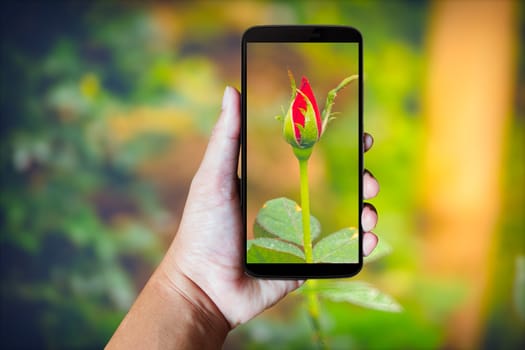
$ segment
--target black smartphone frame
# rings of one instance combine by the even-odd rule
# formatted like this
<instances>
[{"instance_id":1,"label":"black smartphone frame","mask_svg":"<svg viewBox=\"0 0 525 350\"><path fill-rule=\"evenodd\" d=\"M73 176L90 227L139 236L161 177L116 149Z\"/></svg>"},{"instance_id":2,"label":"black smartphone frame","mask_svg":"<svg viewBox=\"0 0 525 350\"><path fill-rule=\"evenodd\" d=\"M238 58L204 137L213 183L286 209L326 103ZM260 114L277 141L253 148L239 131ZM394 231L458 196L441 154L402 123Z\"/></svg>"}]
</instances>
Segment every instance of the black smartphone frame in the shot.
<instances>
[{"instance_id":1,"label":"black smartphone frame","mask_svg":"<svg viewBox=\"0 0 525 350\"><path fill-rule=\"evenodd\" d=\"M363 207L363 90L363 45L361 33L354 28L345 26L301 25L286 25L284 26L258 26L250 28L243 34L242 39L241 59L242 63L241 82L242 86L241 107L241 187L240 195L241 200L243 227L243 262L246 273L255 277L282 279L331 278L351 277L361 270L363 263L362 245L363 235L361 224L361 215ZM294 43L345 42L358 44L358 136L358 169L360 176L358 176L358 206L359 210L358 217L358 250L358 262L352 263L247 263L247 207L246 203L247 189L247 151L246 147L247 127L247 44L255 42L287 42Z\"/></svg>"}]
</instances>

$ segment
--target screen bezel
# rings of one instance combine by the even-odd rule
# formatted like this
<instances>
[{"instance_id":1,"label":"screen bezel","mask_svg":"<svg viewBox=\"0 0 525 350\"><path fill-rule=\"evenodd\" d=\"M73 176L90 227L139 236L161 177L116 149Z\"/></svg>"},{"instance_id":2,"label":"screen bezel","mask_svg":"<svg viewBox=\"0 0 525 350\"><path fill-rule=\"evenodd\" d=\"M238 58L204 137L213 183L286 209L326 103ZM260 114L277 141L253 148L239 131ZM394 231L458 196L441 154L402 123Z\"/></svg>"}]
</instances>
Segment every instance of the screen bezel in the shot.
<instances>
[{"instance_id":1,"label":"screen bezel","mask_svg":"<svg viewBox=\"0 0 525 350\"><path fill-rule=\"evenodd\" d=\"M362 245L363 234L361 224L361 215L363 207L363 99L362 58L362 36L355 28L344 26L258 26L250 28L245 32L242 38L242 63L241 82L242 86L241 109L241 196L244 243L242 248L243 254L243 261L246 273L256 277L296 279L311 278L328 278L349 277L358 273L361 269L363 264ZM358 49L358 151L358 169L360 176L358 176L358 198L359 202L358 225L358 252L359 261L352 263L247 263L247 207L246 203L247 189L247 151L246 142L247 132L246 128L247 120L246 92L247 88L247 44L256 42L277 43L287 42L294 43L312 43L335 42L358 43Z\"/></svg>"}]
</instances>

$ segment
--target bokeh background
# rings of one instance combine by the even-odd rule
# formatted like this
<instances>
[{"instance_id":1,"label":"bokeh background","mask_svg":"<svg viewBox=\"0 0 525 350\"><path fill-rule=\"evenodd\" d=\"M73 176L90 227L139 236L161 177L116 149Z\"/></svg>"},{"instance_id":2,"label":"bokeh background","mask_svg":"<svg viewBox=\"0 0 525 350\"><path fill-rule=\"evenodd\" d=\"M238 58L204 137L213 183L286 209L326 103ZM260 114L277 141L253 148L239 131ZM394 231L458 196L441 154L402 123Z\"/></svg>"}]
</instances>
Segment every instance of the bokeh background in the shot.
<instances>
[{"instance_id":1,"label":"bokeh background","mask_svg":"<svg viewBox=\"0 0 525 350\"><path fill-rule=\"evenodd\" d=\"M192 176L197 167L216 117L225 84L240 87L240 36L247 27L257 24L343 24L358 27L364 36L365 98L365 129L374 135L376 144L364 162L381 183L381 194L372 201L379 211L379 222L375 232L394 249L390 255L368 266L356 279L368 281L394 297L405 309L400 313L384 313L347 304L323 303L321 323L332 348L451 348L525 348L525 173L524 158L525 65L524 56L525 28L523 4L516 1L459 1L303 1L148 2L4 1L1 6L1 45L0 86L1 116L0 152L1 186L0 198L1 348L92 348L105 344L162 256L175 233ZM311 330L302 301L293 295L234 332L227 338L226 349L314 348ZM327 64L327 72L338 68Z\"/></svg>"}]
</instances>

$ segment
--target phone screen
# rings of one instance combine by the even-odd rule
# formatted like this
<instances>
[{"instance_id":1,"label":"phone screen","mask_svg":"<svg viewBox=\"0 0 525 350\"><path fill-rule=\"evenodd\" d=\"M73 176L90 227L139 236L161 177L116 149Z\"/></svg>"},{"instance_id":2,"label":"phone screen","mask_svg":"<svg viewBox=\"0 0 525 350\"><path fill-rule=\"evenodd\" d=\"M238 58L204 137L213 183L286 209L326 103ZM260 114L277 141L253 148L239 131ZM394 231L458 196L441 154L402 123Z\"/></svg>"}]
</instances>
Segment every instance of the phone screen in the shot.
<instances>
[{"instance_id":1,"label":"phone screen","mask_svg":"<svg viewBox=\"0 0 525 350\"><path fill-rule=\"evenodd\" d=\"M354 274L350 265L358 266L362 263L360 222L362 161L361 82L361 40L353 36L330 35L331 28L325 28L322 36L311 30L301 37L290 35L285 28L277 41L271 41L271 36L260 36L259 40L243 42L243 135L242 162L243 196L246 242L245 262L249 272L258 275L307 276L312 277L335 276L339 270L344 275Z\"/></svg>"}]
</instances>

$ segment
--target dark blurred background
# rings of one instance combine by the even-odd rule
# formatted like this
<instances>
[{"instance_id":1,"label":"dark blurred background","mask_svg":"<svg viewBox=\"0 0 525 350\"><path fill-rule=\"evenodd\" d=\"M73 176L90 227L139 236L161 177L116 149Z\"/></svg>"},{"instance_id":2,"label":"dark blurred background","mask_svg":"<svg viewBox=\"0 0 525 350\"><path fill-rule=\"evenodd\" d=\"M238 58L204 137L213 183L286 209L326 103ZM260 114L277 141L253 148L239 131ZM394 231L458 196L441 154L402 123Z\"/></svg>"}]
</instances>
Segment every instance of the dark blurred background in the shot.
<instances>
[{"instance_id":1,"label":"dark blurred background","mask_svg":"<svg viewBox=\"0 0 525 350\"><path fill-rule=\"evenodd\" d=\"M372 201L379 211L378 235L393 248L391 255L368 266L357 278L372 283L397 299L405 311L395 314L328 302L323 303L321 323L331 347L347 349L388 348L525 348L525 141L525 66L524 57L525 27L523 4L516 1L251 1L168 2L3 1L1 6L0 131L0 200L1 348L94 348L104 346L159 260L176 231L191 178L198 165L219 110L224 85L240 86L240 36L247 27L258 24L342 24L357 27L364 36L365 128L377 141L364 163L381 182L380 196ZM315 348L305 308L293 294L278 305L230 334L225 349Z\"/></svg>"}]
</instances>

